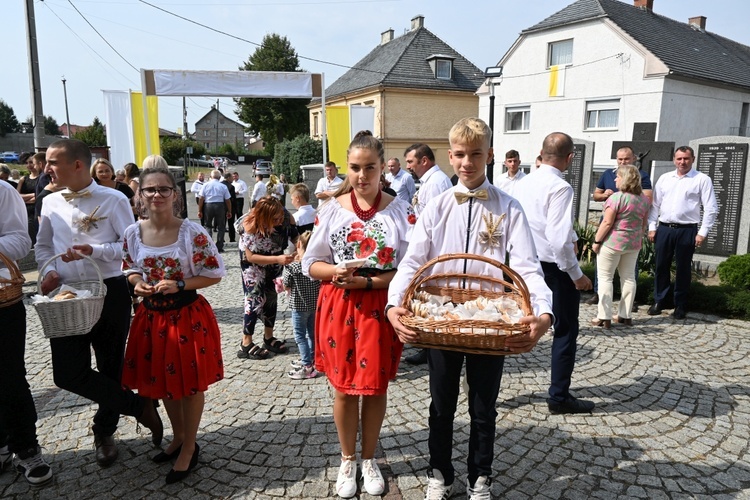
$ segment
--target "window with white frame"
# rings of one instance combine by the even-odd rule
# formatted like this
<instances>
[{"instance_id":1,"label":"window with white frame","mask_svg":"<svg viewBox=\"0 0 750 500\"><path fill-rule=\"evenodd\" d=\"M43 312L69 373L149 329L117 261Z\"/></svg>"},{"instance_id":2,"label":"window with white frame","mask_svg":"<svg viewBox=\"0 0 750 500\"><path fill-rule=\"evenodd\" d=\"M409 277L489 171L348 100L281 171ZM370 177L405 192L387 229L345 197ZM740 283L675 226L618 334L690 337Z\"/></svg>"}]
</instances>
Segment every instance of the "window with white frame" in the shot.
<instances>
[{"instance_id":1,"label":"window with white frame","mask_svg":"<svg viewBox=\"0 0 750 500\"><path fill-rule=\"evenodd\" d=\"M446 60L436 59L436 78L450 80L452 77L452 60Z\"/></svg>"},{"instance_id":2,"label":"window with white frame","mask_svg":"<svg viewBox=\"0 0 750 500\"><path fill-rule=\"evenodd\" d=\"M227 137L228 135L228 134L227 130L222 130L222 137Z\"/></svg>"},{"instance_id":3,"label":"window with white frame","mask_svg":"<svg viewBox=\"0 0 750 500\"><path fill-rule=\"evenodd\" d=\"M316 114L313 114L313 134L316 138L320 135L319 128L319 116L316 112Z\"/></svg>"},{"instance_id":4,"label":"window with white frame","mask_svg":"<svg viewBox=\"0 0 750 500\"><path fill-rule=\"evenodd\" d=\"M530 106L522 106L520 107L507 107L505 117L505 132L515 132L528 131L530 124Z\"/></svg>"},{"instance_id":5,"label":"window with white frame","mask_svg":"<svg viewBox=\"0 0 750 500\"><path fill-rule=\"evenodd\" d=\"M207 137L208 135L208 130L204 130L203 133L204 137Z\"/></svg>"},{"instance_id":6,"label":"window with white frame","mask_svg":"<svg viewBox=\"0 0 750 500\"><path fill-rule=\"evenodd\" d=\"M548 67L559 65L570 65L573 61L573 39L569 39L555 42L548 43Z\"/></svg>"},{"instance_id":7,"label":"window with white frame","mask_svg":"<svg viewBox=\"0 0 750 500\"><path fill-rule=\"evenodd\" d=\"M608 100L590 101L586 102L585 130L598 129L614 129L618 127L619 119L619 112L620 102L618 98L613 100Z\"/></svg>"}]
</instances>

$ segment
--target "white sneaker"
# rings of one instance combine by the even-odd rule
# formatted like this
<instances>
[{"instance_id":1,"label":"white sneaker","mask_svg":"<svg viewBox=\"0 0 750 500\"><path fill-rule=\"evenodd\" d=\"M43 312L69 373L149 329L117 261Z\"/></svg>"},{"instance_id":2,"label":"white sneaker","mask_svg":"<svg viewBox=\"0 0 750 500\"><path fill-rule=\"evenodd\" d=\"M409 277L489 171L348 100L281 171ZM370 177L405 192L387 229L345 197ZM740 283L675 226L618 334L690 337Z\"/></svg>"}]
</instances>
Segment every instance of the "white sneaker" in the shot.
<instances>
[{"instance_id":1,"label":"white sneaker","mask_svg":"<svg viewBox=\"0 0 750 500\"><path fill-rule=\"evenodd\" d=\"M297 380L315 378L319 374L313 366L307 367L303 366L297 369L294 369L288 372L288 376L293 379Z\"/></svg>"},{"instance_id":2,"label":"white sneaker","mask_svg":"<svg viewBox=\"0 0 750 500\"><path fill-rule=\"evenodd\" d=\"M468 500L491 500L491 488L490 490L491 480L486 476L479 476L475 482L474 487L470 486L467 479L467 491L466 495Z\"/></svg>"},{"instance_id":3,"label":"white sneaker","mask_svg":"<svg viewBox=\"0 0 750 500\"><path fill-rule=\"evenodd\" d=\"M13 457L13 453L9 451L8 445L4 445L6 446L0 447L0 471L4 470L7 466L11 465Z\"/></svg>"},{"instance_id":4,"label":"white sneaker","mask_svg":"<svg viewBox=\"0 0 750 500\"><path fill-rule=\"evenodd\" d=\"M34 486L44 484L52 478L52 471L50 467L44 460L41 453L41 448L37 447L29 449L26 453L14 455L13 463L17 471L23 474L29 483ZM21 454L26 455L26 458L21 458Z\"/></svg>"},{"instance_id":5,"label":"white sneaker","mask_svg":"<svg viewBox=\"0 0 750 500\"><path fill-rule=\"evenodd\" d=\"M452 492L453 485L444 485L444 478L441 472L437 469L432 469L427 471L428 479L427 491L426 489L424 500L445 500L449 498Z\"/></svg>"},{"instance_id":6,"label":"white sneaker","mask_svg":"<svg viewBox=\"0 0 750 500\"><path fill-rule=\"evenodd\" d=\"M385 487L384 479L375 460L375 459L364 459L361 464L364 487L368 494L375 496L379 496L383 494Z\"/></svg>"},{"instance_id":7,"label":"white sneaker","mask_svg":"<svg viewBox=\"0 0 750 500\"><path fill-rule=\"evenodd\" d=\"M291 361L290 360L290 364L291 368L296 369L298 369L304 366L301 360L299 359L295 359Z\"/></svg>"},{"instance_id":8,"label":"white sneaker","mask_svg":"<svg viewBox=\"0 0 750 500\"><path fill-rule=\"evenodd\" d=\"M357 490L356 475L356 460L342 460L340 467L336 484L336 493L342 498L351 498L355 496Z\"/></svg>"}]
</instances>

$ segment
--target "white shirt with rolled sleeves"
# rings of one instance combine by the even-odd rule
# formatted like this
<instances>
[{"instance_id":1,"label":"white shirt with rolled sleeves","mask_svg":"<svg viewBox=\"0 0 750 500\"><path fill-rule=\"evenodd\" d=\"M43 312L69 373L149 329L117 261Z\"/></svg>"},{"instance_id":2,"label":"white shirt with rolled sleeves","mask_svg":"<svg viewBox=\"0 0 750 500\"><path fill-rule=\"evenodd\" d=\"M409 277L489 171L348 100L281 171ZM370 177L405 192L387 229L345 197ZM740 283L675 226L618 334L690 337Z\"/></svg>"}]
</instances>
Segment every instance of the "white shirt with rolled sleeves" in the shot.
<instances>
[{"instance_id":1,"label":"white shirt with rolled sleeves","mask_svg":"<svg viewBox=\"0 0 750 500\"><path fill-rule=\"evenodd\" d=\"M541 164L538 169L527 175L520 181L515 191L515 196L525 211L534 240L539 260L545 262L554 263L575 282L583 276L573 244L578 239L572 225L573 211L573 188L563 179L561 171L549 165Z\"/></svg>"},{"instance_id":2,"label":"white shirt with rolled sleeves","mask_svg":"<svg viewBox=\"0 0 750 500\"><path fill-rule=\"evenodd\" d=\"M659 221L666 223L689 224L700 224L698 236L706 237L715 222L718 211L718 206L711 178L704 174L693 169L683 176L679 176L676 169L660 176L653 191L653 202L649 214L649 231L656 231ZM701 204L704 210L702 220L700 214Z\"/></svg>"},{"instance_id":3,"label":"white shirt with rolled sleeves","mask_svg":"<svg viewBox=\"0 0 750 500\"><path fill-rule=\"evenodd\" d=\"M416 202L414 205L416 215L420 216L428 202L442 193L453 188L450 178L442 171L438 165L434 165L420 178L421 184L416 196Z\"/></svg>"},{"instance_id":4,"label":"white shirt with rolled sleeves","mask_svg":"<svg viewBox=\"0 0 750 500\"><path fill-rule=\"evenodd\" d=\"M545 282L540 263L536 256L533 239L521 206L518 202L485 180L478 189L487 189L488 200L471 200L459 205L453 192L468 192L467 188L460 183L433 199L418 218L411 236L408 248L388 289L388 305L401 306L405 292L416 272L424 263L440 255L459 253L468 253L482 255L503 263L508 255L510 267L520 275L528 286L533 313L537 316L547 313L552 314L552 294ZM506 215L500 227L501 236L497 248L480 242L479 232L487 230L482 216L491 213L496 217ZM471 274L500 276L500 270L495 266L474 260L467 260L467 272ZM453 273L463 272L463 260L450 260L433 266L432 274L444 272ZM471 222L467 236L470 205L471 209Z\"/></svg>"},{"instance_id":5,"label":"white shirt with rolled sleeves","mask_svg":"<svg viewBox=\"0 0 750 500\"><path fill-rule=\"evenodd\" d=\"M395 176L389 172L385 177L388 182L390 182L390 187L396 192L398 197L410 204L416 192L416 186L411 174L402 168L401 167Z\"/></svg>"},{"instance_id":6,"label":"white shirt with rolled sleeves","mask_svg":"<svg viewBox=\"0 0 750 500\"><path fill-rule=\"evenodd\" d=\"M40 225L35 248L35 257L40 269L45 262L56 254L65 253L71 246L89 244L92 248L92 258L98 265L104 279L121 275L122 250L125 231L134 221L131 207L127 197L117 190L99 185L92 181L83 191L87 190L91 193L90 197L78 198L68 201L64 200L63 193L70 193L68 189L46 196L42 207ZM60 275L62 283L79 281L98 280L97 272L86 258L65 263L60 259L56 259L46 268L45 273L54 270ZM95 216L98 220L91 224L87 231L80 223L84 217L89 216L98 207Z\"/></svg>"},{"instance_id":7,"label":"white shirt with rolled sleeves","mask_svg":"<svg viewBox=\"0 0 750 500\"><path fill-rule=\"evenodd\" d=\"M2 216L0 220L0 251L11 260L20 260L27 255L31 247L31 240L28 233L28 226L26 206L20 194L8 183L0 181L0 212ZM0 265L3 269L0 274L6 271L1 263ZM6 278L10 277L8 272Z\"/></svg>"},{"instance_id":8,"label":"white shirt with rolled sleeves","mask_svg":"<svg viewBox=\"0 0 750 500\"><path fill-rule=\"evenodd\" d=\"M319 194L328 191L334 191L344 182L341 178L337 176L332 180L330 180L325 176L319 180L314 193Z\"/></svg>"},{"instance_id":9,"label":"white shirt with rolled sleeves","mask_svg":"<svg viewBox=\"0 0 750 500\"><path fill-rule=\"evenodd\" d=\"M232 184L234 186L236 194L238 198L245 198L246 194L248 191L248 187L246 183L241 179L236 180L238 181L233 181Z\"/></svg>"},{"instance_id":10,"label":"white shirt with rolled sleeves","mask_svg":"<svg viewBox=\"0 0 750 500\"><path fill-rule=\"evenodd\" d=\"M515 192L517 188L519 181L527 175L523 171L519 170L514 177L510 177L507 171L500 175L496 182L497 187L504 191L511 196L516 197Z\"/></svg>"}]
</instances>

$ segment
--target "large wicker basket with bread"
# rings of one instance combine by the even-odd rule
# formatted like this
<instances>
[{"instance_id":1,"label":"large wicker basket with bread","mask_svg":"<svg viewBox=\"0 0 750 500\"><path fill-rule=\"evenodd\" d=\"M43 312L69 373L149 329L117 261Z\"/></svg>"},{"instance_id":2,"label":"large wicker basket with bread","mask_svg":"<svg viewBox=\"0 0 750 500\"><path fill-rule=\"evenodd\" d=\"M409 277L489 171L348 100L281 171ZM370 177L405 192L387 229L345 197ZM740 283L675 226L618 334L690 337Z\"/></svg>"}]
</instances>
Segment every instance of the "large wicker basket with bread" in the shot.
<instances>
[{"instance_id":1,"label":"large wicker basket with bread","mask_svg":"<svg viewBox=\"0 0 750 500\"><path fill-rule=\"evenodd\" d=\"M0 252L0 260L8 270L10 274L10 278L0 277L0 308L9 306L18 303L23 297L23 291L22 289L25 279L16 263Z\"/></svg>"},{"instance_id":2,"label":"large wicker basket with bread","mask_svg":"<svg viewBox=\"0 0 750 500\"><path fill-rule=\"evenodd\" d=\"M406 291L402 305L415 314L401 316L401 323L419 334L419 342L412 344L417 347L450 350L476 354L504 355L519 354L518 350L511 353L504 344L509 337L529 332L530 327L524 324L501 321L489 321L481 319L451 319L419 316L419 297L435 296L451 301L455 305L479 302L479 307L484 303L501 299L513 300L524 316L532 314L528 289L522 278L512 269L497 261L484 256L471 254L450 254L440 256L426 263L416 272ZM502 271L489 276L454 272L432 274L428 273L435 264L453 260L459 261L470 260L482 261ZM462 263L454 268L462 268Z\"/></svg>"},{"instance_id":3,"label":"large wicker basket with bread","mask_svg":"<svg viewBox=\"0 0 750 500\"><path fill-rule=\"evenodd\" d=\"M89 280L65 283L68 287L78 290L91 292L91 296L82 298L61 291L61 286L46 295L53 300L42 302L34 302L33 304L40 318L45 337L52 338L82 335L89 333L101 316L106 294L106 288L99 267L93 259L83 255L94 268L98 276L98 280ZM42 294L41 289L42 277L47 267L56 259L65 254L60 253L52 257L41 267L37 286L38 294Z\"/></svg>"}]
</instances>

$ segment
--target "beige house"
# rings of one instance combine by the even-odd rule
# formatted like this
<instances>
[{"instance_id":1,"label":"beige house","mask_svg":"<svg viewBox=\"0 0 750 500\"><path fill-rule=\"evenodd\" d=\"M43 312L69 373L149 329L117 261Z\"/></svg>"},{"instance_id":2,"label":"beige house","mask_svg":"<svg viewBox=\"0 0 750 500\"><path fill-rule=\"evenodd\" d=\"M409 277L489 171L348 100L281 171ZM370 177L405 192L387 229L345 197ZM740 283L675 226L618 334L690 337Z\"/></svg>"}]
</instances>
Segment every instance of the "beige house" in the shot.
<instances>
[{"instance_id":1,"label":"beige house","mask_svg":"<svg viewBox=\"0 0 750 500\"><path fill-rule=\"evenodd\" d=\"M424 27L424 16L416 16L411 21L411 30L401 36L394 38L394 29L382 32L380 44L326 89L326 106L368 106L374 108L375 120L373 134L383 140L387 157L403 157L404 149L416 142L426 143L433 149L438 163L446 172L452 174L447 158L448 143L447 136L452 125L461 118L477 115L478 98L475 92L484 80L483 71L477 67ZM317 98L309 104L311 137L322 140L321 102Z\"/></svg>"}]
</instances>

